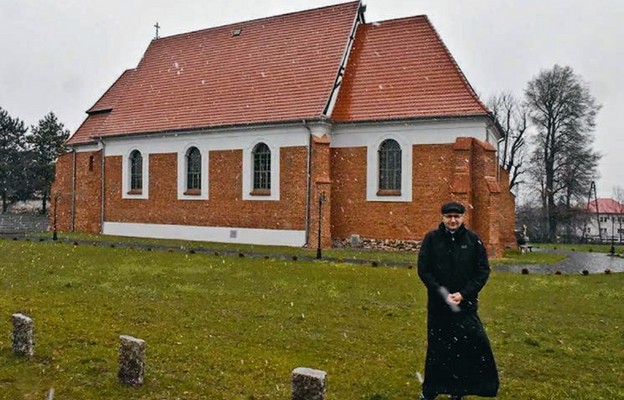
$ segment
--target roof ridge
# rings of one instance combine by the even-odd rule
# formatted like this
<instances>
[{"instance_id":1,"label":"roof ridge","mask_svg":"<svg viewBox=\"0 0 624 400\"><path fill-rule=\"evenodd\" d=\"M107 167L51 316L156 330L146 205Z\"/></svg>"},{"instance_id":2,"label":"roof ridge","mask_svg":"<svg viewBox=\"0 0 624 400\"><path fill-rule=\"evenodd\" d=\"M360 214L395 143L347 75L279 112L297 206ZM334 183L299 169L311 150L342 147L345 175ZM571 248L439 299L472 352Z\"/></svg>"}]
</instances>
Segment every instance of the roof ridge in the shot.
<instances>
[{"instance_id":1,"label":"roof ridge","mask_svg":"<svg viewBox=\"0 0 624 400\"><path fill-rule=\"evenodd\" d=\"M309 9L305 9L298 11L294 11L282 14L263 17L242 21L234 22L222 25L174 34L169 36L160 37L157 39L152 39L151 42L165 40L180 36L194 34L213 30L217 30L244 24L255 23L265 20L267 20L299 14L319 11L325 9L333 8L350 5L357 3L361 3L361 0L355 0L353 1L343 2L325 6Z\"/></svg>"},{"instance_id":2,"label":"roof ridge","mask_svg":"<svg viewBox=\"0 0 624 400\"><path fill-rule=\"evenodd\" d=\"M483 109L486 114L490 114L488 109L481 100L460 67L444 42L436 29L431 22L427 15L424 15L424 20L432 30L442 47L454 66L456 71L459 75L462 81L468 90L471 95Z\"/></svg>"},{"instance_id":3,"label":"roof ridge","mask_svg":"<svg viewBox=\"0 0 624 400\"><path fill-rule=\"evenodd\" d=\"M422 14L420 15L410 16L393 18L385 20L367 22L363 25L370 25L375 26L378 24L382 24L394 22L400 22L405 20L418 19L427 19L427 15L426 14Z\"/></svg>"},{"instance_id":4,"label":"roof ridge","mask_svg":"<svg viewBox=\"0 0 624 400\"><path fill-rule=\"evenodd\" d=\"M358 2L358 8L353 21L349 36L348 36L341 61L338 66L332 87L329 92L325 105L321 111L321 116L323 117L330 118L339 96L342 82L346 73L347 64L352 52L352 47L355 41L357 33L361 24L359 23L360 18L365 11L365 7L362 3L362 0L358 0L351 3Z\"/></svg>"}]
</instances>

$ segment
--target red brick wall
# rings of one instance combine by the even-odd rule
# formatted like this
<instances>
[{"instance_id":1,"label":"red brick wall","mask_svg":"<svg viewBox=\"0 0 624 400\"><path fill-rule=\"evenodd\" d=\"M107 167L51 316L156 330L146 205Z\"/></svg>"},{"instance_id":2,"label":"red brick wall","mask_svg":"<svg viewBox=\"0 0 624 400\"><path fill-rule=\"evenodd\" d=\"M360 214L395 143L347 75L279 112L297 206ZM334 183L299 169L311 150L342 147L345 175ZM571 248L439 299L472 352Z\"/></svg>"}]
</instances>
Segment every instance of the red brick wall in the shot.
<instances>
[{"instance_id":1,"label":"red brick wall","mask_svg":"<svg viewBox=\"0 0 624 400\"><path fill-rule=\"evenodd\" d=\"M506 172L498 167L495 151L490 144L481 142L477 140L473 140L474 177L473 182L474 193L473 204L477 212L474 221L474 227L486 245L489 256L501 256L504 249L515 247L514 229L515 223L515 202L513 195L509 192L508 179Z\"/></svg>"},{"instance_id":2,"label":"red brick wall","mask_svg":"<svg viewBox=\"0 0 624 400\"><path fill-rule=\"evenodd\" d=\"M474 162L472 148L472 138L462 137L457 139L453 145L452 160L453 164L452 177L450 176L452 200L457 201L465 205L466 211L465 224L475 230L474 212L473 199L474 190L473 183L474 172L473 169ZM445 200L438 200L442 204Z\"/></svg>"},{"instance_id":3,"label":"red brick wall","mask_svg":"<svg viewBox=\"0 0 624 400\"><path fill-rule=\"evenodd\" d=\"M490 157L496 156L493 151L487 151L474 140L472 149L473 155L473 163L472 167L473 171L472 183L473 191L472 205L474 208L474 217L472 222L472 226L486 245L489 256L494 256L497 252L498 245L497 222L494 214L490 209L497 206L497 199L493 198L498 196L498 193L492 193L487 183L486 176L493 176L490 170Z\"/></svg>"},{"instance_id":4,"label":"red brick wall","mask_svg":"<svg viewBox=\"0 0 624 400\"><path fill-rule=\"evenodd\" d=\"M323 247L330 246L332 238L344 239L356 233L365 238L388 239L420 239L440 222L440 204L450 200L460 200L467 206L467 225L478 233L487 245L491 256L499 255L503 248L515 246L514 226L515 222L514 200L508 189L508 176L504 170L498 181L495 153L491 146L469 138L459 138L455 144L413 145L413 173L412 188L413 202L366 202L366 148L330 148L326 137L313 142L309 245L316 246L318 223L318 197L323 190L329 199L323 206ZM122 156L107 157L105 161L106 178L105 221L206 226L227 226L249 228L304 230L306 217L307 147L281 148L280 175L280 201L245 201L241 200L242 180L242 150L211 151L209 157L209 200L177 200L177 153L151 154L149 161L149 199L121 199ZM75 230L96 233L100 231L100 152L76 154L76 207ZM57 179L53 186L53 193L60 193L57 214L59 231L71 229L71 199L72 153L60 156L57 162ZM89 170L89 158L93 156L93 170Z\"/></svg>"},{"instance_id":5,"label":"red brick wall","mask_svg":"<svg viewBox=\"0 0 624 400\"><path fill-rule=\"evenodd\" d=\"M311 201L308 243L308 247L318 247L319 215L319 208L322 207L321 233L321 247L331 247L332 243L331 211L333 202L332 199L332 183L330 177L331 164L330 162L331 154L329 137L325 136L321 138L314 136L312 137L311 184ZM319 200L323 192L325 200L322 206L319 205Z\"/></svg>"},{"instance_id":6,"label":"red brick wall","mask_svg":"<svg viewBox=\"0 0 624 400\"><path fill-rule=\"evenodd\" d=\"M101 195L101 151L76 153L76 173L74 230L80 232L99 233L101 229ZM59 231L71 231L72 176L73 172L73 156L71 152L60 156L56 164L56 177L52 191L53 195L60 194L57 211L57 227Z\"/></svg>"},{"instance_id":7,"label":"red brick wall","mask_svg":"<svg viewBox=\"0 0 624 400\"><path fill-rule=\"evenodd\" d=\"M513 225L516 219L513 210L513 199L505 186L501 187L487 182L486 177L495 179L497 171L496 153L491 146L470 138L460 138L453 144L413 145L413 179L412 184L413 202L366 202L366 175L367 151L365 147L332 149L332 208L331 217L333 238L346 239L353 233L365 238L388 239L422 239L425 234L440 223L440 205L447 201L454 200L462 202L467 208L466 225L477 232L486 244L490 256L499 256L503 247L508 245L509 237L513 237Z\"/></svg>"},{"instance_id":8,"label":"red brick wall","mask_svg":"<svg viewBox=\"0 0 624 400\"><path fill-rule=\"evenodd\" d=\"M151 154L149 160L149 199L122 199L121 191L122 161L121 156L106 157L106 221L206 226L300 230L305 229L305 205L307 149L303 147L281 148L280 176L280 201L245 201L241 200L242 180L242 150L211 151L209 155L209 200L177 200L177 153Z\"/></svg>"},{"instance_id":9,"label":"red brick wall","mask_svg":"<svg viewBox=\"0 0 624 400\"><path fill-rule=\"evenodd\" d=\"M413 145L413 179L412 186L413 202L366 202L366 175L367 151L365 147L351 148L332 148L332 200L333 204L331 217L333 237L344 239L355 233L366 238L397 239L421 239L425 233L434 228L440 223L440 207L443 202L453 198L450 190L453 167L453 144L443 144L439 145Z\"/></svg>"},{"instance_id":10,"label":"red brick wall","mask_svg":"<svg viewBox=\"0 0 624 400\"><path fill-rule=\"evenodd\" d=\"M53 199L58 196L56 213L57 223L57 230L64 232L70 231L71 227L71 202L73 157L71 152L59 156L55 164L55 179L52 185L51 192L51 198ZM54 222L54 211L49 212L49 225L53 230Z\"/></svg>"}]
</instances>

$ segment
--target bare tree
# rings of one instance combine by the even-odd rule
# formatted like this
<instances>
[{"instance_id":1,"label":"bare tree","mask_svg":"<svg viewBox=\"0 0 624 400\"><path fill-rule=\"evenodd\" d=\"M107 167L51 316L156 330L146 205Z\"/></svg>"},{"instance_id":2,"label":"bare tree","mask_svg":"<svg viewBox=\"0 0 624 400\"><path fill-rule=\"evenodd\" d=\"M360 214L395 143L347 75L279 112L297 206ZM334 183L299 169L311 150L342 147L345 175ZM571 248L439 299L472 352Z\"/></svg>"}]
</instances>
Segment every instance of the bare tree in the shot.
<instances>
[{"instance_id":1,"label":"bare tree","mask_svg":"<svg viewBox=\"0 0 624 400\"><path fill-rule=\"evenodd\" d=\"M525 182L519 179L525 171L523 167L526 155L525 134L527 132L528 110L526 105L522 103L510 92L504 92L493 96L488 100L487 105L503 130L505 136L499 156L501 165L509 172L510 180L510 190L517 189L518 185Z\"/></svg>"},{"instance_id":2,"label":"bare tree","mask_svg":"<svg viewBox=\"0 0 624 400\"><path fill-rule=\"evenodd\" d=\"M592 133L595 126L595 117L600 108L581 77L575 74L572 68L555 65L552 69L542 71L528 83L525 93L526 104L529 109L530 119L537 129L535 148L531 159L533 176L539 188L542 200L544 214L548 227L548 240L556 241L558 219L562 205L564 210L569 209L577 196L586 192L588 182L595 178L597 166L600 155L592 149L593 138Z\"/></svg>"}]
</instances>

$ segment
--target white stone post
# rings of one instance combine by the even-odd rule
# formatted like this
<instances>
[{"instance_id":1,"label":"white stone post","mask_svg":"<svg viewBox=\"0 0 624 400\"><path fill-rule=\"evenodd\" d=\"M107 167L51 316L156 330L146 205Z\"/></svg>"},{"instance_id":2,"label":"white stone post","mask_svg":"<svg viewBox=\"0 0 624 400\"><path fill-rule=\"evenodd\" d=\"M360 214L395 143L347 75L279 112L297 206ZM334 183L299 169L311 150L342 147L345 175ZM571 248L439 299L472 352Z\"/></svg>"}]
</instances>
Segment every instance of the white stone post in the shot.
<instances>
[{"instance_id":1,"label":"white stone post","mask_svg":"<svg viewBox=\"0 0 624 400\"><path fill-rule=\"evenodd\" d=\"M118 377L121 383L131 386L138 386L143 385L145 365L145 342L144 340L125 335L120 335L119 362L119 368Z\"/></svg>"},{"instance_id":2,"label":"white stone post","mask_svg":"<svg viewBox=\"0 0 624 400\"><path fill-rule=\"evenodd\" d=\"M22 356L34 356L34 344L35 344L33 331L34 327L34 323L32 319L20 313L12 314L13 334L13 342L12 346L14 354Z\"/></svg>"},{"instance_id":3,"label":"white stone post","mask_svg":"<svg viewBox=\"0 0 624 400\"><path fill-rule=\"evenodd\" d=\"M308 368L299 367L293 370L291 375L292 389L292 400L325 400L325 384L326 372Z\"/></svg>"}]
</instances>

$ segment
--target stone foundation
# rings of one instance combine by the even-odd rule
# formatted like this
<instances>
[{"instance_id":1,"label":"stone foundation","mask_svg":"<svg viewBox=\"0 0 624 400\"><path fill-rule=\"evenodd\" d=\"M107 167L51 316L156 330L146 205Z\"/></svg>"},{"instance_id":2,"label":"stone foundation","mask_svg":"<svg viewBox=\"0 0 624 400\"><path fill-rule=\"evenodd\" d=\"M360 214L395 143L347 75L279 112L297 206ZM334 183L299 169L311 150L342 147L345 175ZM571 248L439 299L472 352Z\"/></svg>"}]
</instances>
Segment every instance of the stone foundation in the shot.
<instances>
[{"instance_id":1,"label":"stone foundation","mask_svg":"<svg viewBox=\"0 0 624 400\"><path fill-rule=\"evenodd\" d=\"M346 239L333 239L333 247L338 248L348 248L371 249L389 251L403 251L416 253L419 251L422 241L410 240L388 239L363 239L351 237Z\"/></svg>"}]
</instances>

